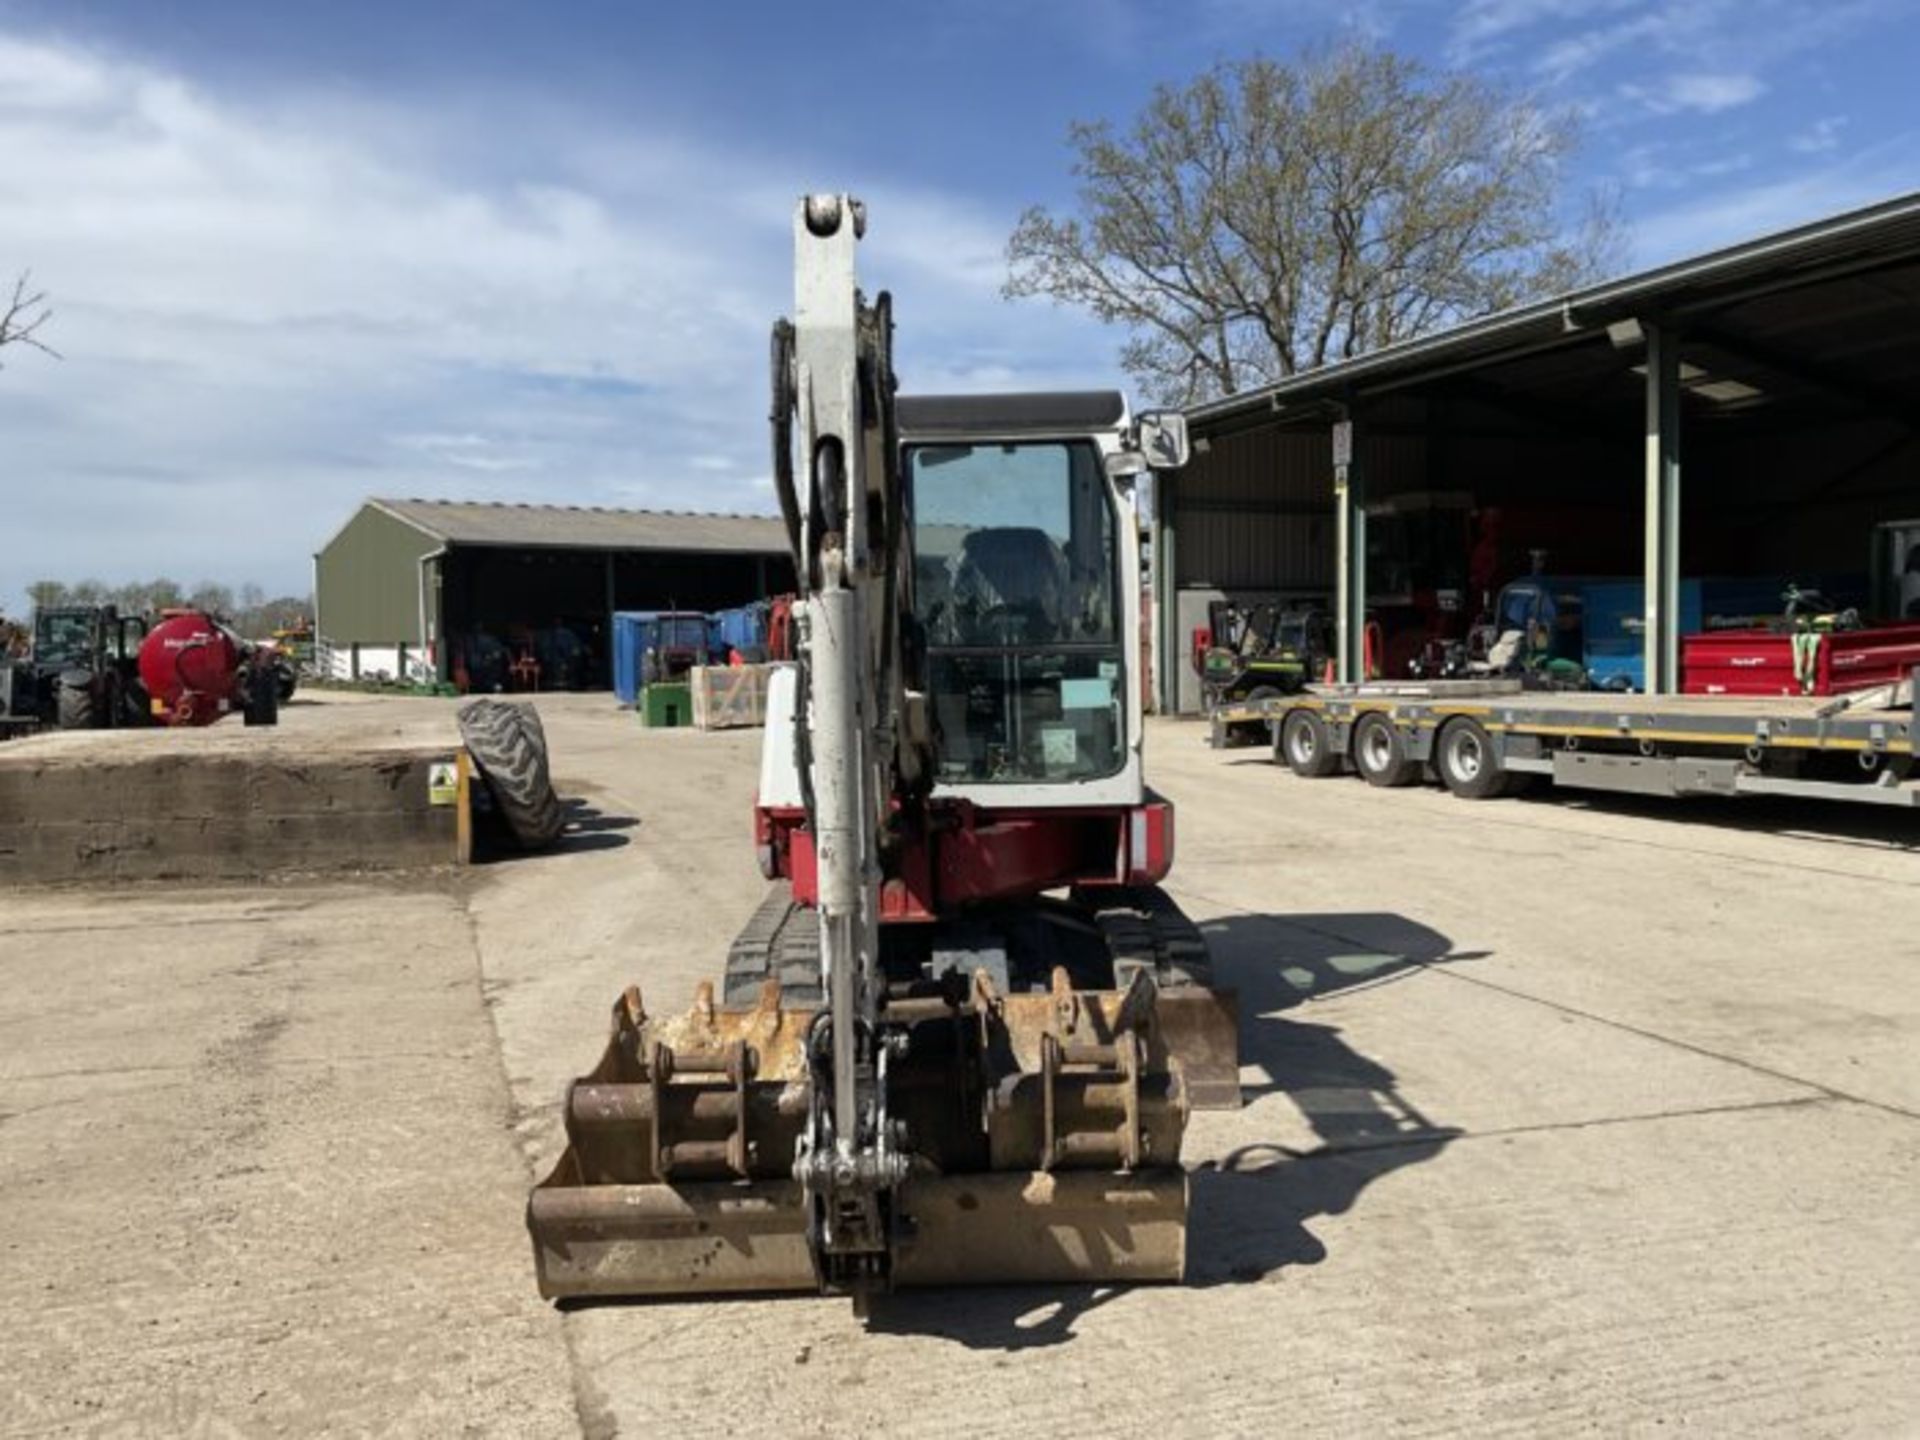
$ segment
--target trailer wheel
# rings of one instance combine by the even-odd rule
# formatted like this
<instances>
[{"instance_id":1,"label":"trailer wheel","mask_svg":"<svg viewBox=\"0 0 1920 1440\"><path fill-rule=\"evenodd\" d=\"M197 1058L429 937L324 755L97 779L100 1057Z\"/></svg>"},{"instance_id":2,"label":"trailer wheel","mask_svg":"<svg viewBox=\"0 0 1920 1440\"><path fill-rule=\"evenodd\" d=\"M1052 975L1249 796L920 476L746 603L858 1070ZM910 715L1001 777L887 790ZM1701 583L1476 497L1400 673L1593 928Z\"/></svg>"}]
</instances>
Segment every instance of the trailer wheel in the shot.
<instances>
[{"instance_id":1,"label":"trailer wheel","mask_svg":"<svg viewBox=\"0 0 1920 1440\"><path fill-rule=\"evenodd\" d=\"M536 716L529 717L526 706L493 699L477 699L464 704L457 715L462 738L510 830L523 849L540 849L554 842L563 827L565 818L550 778L544 732Z\"/></svg>"},{"instance_id":2,"label":"trailer wheel","mask_svg":"<svg viewBox=\"0 0 1920 1440\"><path fill-rule=\"evenodd\" d=\"M1295 774L1303 778L1323 778L1335 774L1339 767L1339 757L1333 752L1327 727L1319 715L1309 709L1295 709L1288 712L1281 726L1280 749L1283 758Z\"/></svg>"},{"instance_id":3,"label":"trailer wheel","mask_svg":"<svg viewBox=\"0 0 1920 1440\"><path fill-rule=\"evenodd\" d=\"M1487 732L1478 722L1464 717L1453 720L1441 731L1436 749L1438 771L1444 784L1456 796L1467 799L1486 799L1505 794L1513 777L1503 767Z\"/></svg>"},{"instance_id":4,"label":"trailer wheel","mask_svg":"<svg viewBox=\"0 0 1920 1440\"><path fill-rule=\"evenodd\" d=\"M1421 763L1410 758L1404 734L1383 715L1370 715L1362 718L1355 728L1350 743L1350 753L1356 769L1370 785L1386 788L1402 787L1416 783L1421 778Z\"/></svg>"}]
</instances>

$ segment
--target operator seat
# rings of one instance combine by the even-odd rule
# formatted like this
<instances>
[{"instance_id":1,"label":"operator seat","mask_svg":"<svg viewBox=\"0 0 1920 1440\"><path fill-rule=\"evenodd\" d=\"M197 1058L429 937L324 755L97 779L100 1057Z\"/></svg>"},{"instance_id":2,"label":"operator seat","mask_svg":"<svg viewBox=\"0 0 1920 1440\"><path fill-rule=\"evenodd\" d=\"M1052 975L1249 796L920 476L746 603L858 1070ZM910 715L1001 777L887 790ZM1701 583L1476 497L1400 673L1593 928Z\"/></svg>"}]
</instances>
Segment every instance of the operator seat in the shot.
<instances>
[{"instance_id":1,"label":"operator seat","mask_svg":"<svg viewBox=\"0 0 1920 1440\"><path fill-rule=\"evenodd\" d=\"M1028 625L1024 639L1045 642L1067 632L1068 578L1066 560L1058 545L1045 531L1034 527L997 527L969 531L953 561L952 596L957 607L971 611L976 619L993 610L1006 608L1024 616Z\"/></svg>"}]
</instances>

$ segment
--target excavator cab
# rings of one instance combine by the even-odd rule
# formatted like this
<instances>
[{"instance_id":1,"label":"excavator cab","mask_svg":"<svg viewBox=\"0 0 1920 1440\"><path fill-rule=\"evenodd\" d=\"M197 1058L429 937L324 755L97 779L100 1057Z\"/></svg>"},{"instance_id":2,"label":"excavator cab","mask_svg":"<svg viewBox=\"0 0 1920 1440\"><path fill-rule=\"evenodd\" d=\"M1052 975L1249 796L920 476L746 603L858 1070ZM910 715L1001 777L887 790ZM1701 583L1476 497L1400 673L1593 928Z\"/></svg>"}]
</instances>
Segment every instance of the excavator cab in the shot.
<instances>
[{"instance_id":1,"label":"excavator cab","mask_svg":"<svg viewBox=\"0 0 1920 1440\"><path fill-rule=\"evenodd\" d=\"M813 196L796 214L796 319L774 329L774 466L801 592L794 606L800 663L773 672L753 835L769 892L730 950L720 986L702 986L690 1011L656 1016L632 988L616 1002L607 1052L567 1093L567 1152L531 1195L528 1216L541 1292L550 1297L819 1289L852 1295L858 1308L895 1285L1171 1281L1184 1274L1187 1200L1179 1144L1191 1109L1239 1104L1237 1021L1232 993L1215 988L1201 933L1159 885L1172 864L1172 807L1143 782L1138 525L1127 492L1131 476L1186 459L1180 416L1130 416L1117 393L898 397L892 372L890 299L861 297L851 265L865 210L846 196Z\"/></svg>"},{"instance_id":2,"label":"excavator cab","mask_svg":"<svg viewBox=\"0 0 1920 1440\"><path fill-rule=\"evenodd\" d=\"M1127 764L1129 723L1121 633L1120 514L1092 439L1012 438L984 443L909 440L903 452L917 584L911 614L924 649L924 680L933 722L934 777L949 786L1101 779L1118 773ZM916 405L903 400L903 426L912 427Z\"/></svg>"}]
</instances>

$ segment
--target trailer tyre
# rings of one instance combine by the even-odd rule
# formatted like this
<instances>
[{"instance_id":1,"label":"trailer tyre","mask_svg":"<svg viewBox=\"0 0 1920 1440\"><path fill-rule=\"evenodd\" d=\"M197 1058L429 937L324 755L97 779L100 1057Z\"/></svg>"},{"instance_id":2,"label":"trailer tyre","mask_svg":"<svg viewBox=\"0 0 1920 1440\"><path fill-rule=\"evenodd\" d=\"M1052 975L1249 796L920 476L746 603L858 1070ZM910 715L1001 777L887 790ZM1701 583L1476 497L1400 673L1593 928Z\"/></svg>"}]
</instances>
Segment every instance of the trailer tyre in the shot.
<instances>
[{"instance_id":1,"label":"trailer tyre","mask_svg":"<svg viewBox=\"0 0 1920 1440\"><path fill-rule=\"evenodd\" d=\"M1295 774L1303 778L1322 778L1333 775L1339 769L1339 757L1332 751L1328 729L1319 715L1311 710L1294 709L1285 716L1281 726L1279 744L1282 757Z\"/></svg>"},{"instance_id":2,"label":"trailer tyre","mask_svg":"<svg viewBox=\"0 0 1920 1440\"><path fill-rule=\"evenodd\" d=\"M1507 792L1513 778L1502 766L1488 733L1477 721L1460 717L1451 722L1441 731L1436 749L1436 767L1444 784L1456 796L1467 799L1494 798Z\"/></svg>"},{"instance_id":3,"label":"trailer tyre","mask_svg":"<svg viewBox=\"0 0 1920 1440\"><path fill-rule=\"evenodd\" d=\"M1356 769L1370 785L1386 788L1396 788L1415 784L1421 777L1422 765L1409 757L1405 734L1384 716L1370 715L1362 718L1355 727L1350 744L1350 753Z\"/></svg>"},{"instance_id":4,"label":"trailer tyre","mask_svg":"<svg viewBox=\"0 0 1920 1440\"><path fill-rule=\"evenodd\" d=\"M550 778L547 748L543 728L529 707L496 699L478 699L461 706L458 717L462 740L478 768L497 807L521 848L528 850L544 848L557 839L564 825L564 814Z\"/></svg>"}]
</instances>

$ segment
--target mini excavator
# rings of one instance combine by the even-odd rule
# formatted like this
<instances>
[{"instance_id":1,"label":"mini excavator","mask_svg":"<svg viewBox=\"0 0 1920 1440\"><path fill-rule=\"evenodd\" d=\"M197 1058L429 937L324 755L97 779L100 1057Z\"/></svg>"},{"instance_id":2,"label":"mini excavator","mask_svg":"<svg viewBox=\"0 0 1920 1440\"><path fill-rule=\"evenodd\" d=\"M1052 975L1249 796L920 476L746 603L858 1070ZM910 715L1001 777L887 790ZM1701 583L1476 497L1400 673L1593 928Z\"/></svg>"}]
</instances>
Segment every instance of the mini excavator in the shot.
<instances>
[{"instance_id":1,"label":"mini excavator","mask_svg":"<svg viewBox=\"0 0 1920 1440\"><path fill-rule=\"evenodd\" d=\"M1137 477L1186 463L1187 429L1177 411L1133 415L1116 392L930 396L897 394L890 296L864 299L854 273L866 209L849 195L807 196L795 212L796 310L773 333L773 465L798 581L796 662L773 671L753 833L770 892L730 951L719 995L703 983L689 1011L655 1016L632 987L614 1003L612 1039L598 1065L567 1091L567 1151L531 1195L528 1216L541 1292L549 1298L818 1290L851 1296L858 1311L896 1285L1177 1282L1184 1272L1188 1185L1179 1152L1190 1109L1239 1105L1236 999L1213 986L1205 940L1160 886L1174 859L1173 808L1144 784Z\"/></svg>"}]
</instances>

